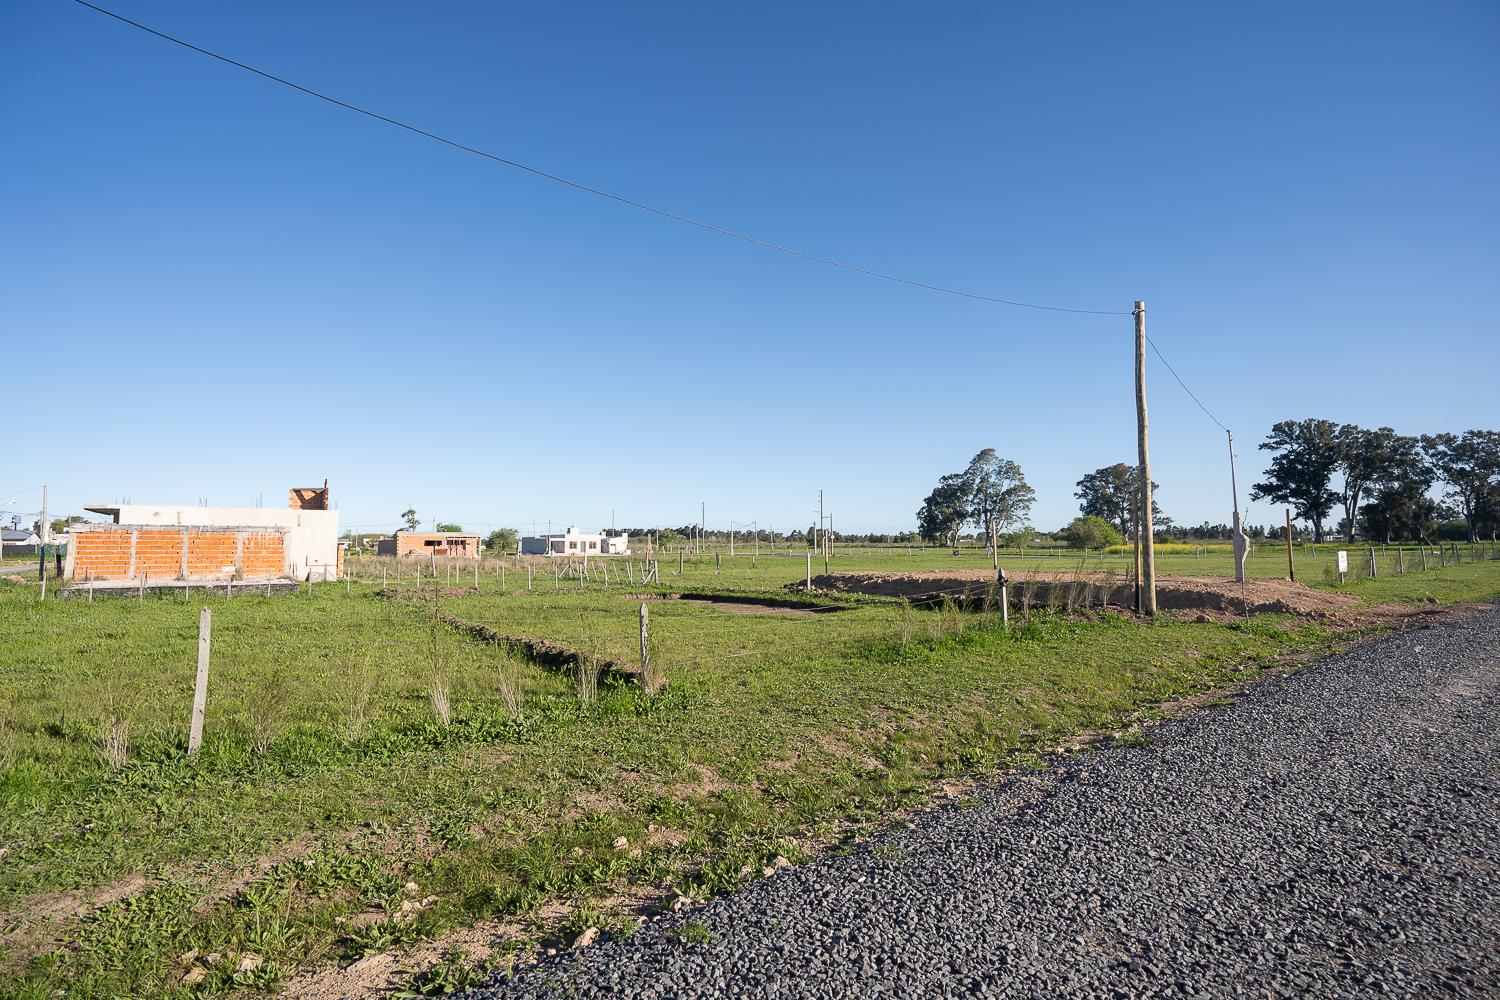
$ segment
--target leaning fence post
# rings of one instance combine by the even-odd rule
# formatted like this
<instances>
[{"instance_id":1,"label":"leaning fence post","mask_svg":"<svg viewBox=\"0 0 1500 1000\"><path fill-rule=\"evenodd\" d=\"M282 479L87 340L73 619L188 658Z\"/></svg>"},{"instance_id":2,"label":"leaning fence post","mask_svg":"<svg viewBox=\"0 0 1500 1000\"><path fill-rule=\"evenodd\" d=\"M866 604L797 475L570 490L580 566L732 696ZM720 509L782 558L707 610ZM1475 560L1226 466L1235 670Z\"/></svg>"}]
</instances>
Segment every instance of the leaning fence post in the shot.
<instances>
[{"instance_id":1,"label":"leaning fence post","mask_svg":"<svg viewBox=\"0 0 1500 1000\"><path fill-rule=\"evenodd\" d=\"M999 599L1002 622L1002 627L1008 629L1008 614L1007 581L1003 568L998 568Z\"/></svg>"},{"instance_id":2,"label":"leaning fence post","mask_svg":"<svg viewBox=\"0 0 1500 1000\"><path fill-rule=\"evenodd\" d=\"M196 677L188 748L188 755L195 755L201 748L206 702L210 661L212 621L211 612L208 607L202 607L200 611Z\"/></svg>"}]
</instances>

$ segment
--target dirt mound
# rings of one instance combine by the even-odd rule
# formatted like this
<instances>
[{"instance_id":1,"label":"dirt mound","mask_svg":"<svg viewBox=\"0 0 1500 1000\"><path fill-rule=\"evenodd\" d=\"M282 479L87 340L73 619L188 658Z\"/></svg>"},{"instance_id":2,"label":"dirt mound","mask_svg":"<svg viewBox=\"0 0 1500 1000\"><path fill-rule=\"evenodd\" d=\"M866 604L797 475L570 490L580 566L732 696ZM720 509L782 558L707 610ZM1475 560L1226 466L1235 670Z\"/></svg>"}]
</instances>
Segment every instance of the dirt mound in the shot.
<instances>
[{"instance_id":1,"label":"dirt mound","mask_svg":"<svg viewBox=\"0 0 1500 1000\"><path fill-rule=\"evenodd\" d=\"M1160 609L1234 613L1239 614L1279 613L1313 617L1338 617L1366 607L1357 597L1348 594L1318 590L1287 580L1253 580L1240 584L1222 578L1173 576L1157 579L1157 602ZM869 573L834 573L813 577L814 590L908 598L917 603L940 601L946 596L961 602L984 601L989 596L994 574L989 569L897 574ZM1030 587L1032 604L1080 604L1092 607L1107 605L1123 608L1134 607L1134 589L1130 582L1109 574L1069 574L1034 572L1007 572L1011 600L1018 600L1021 588Z\"/></svg>"}]
</instances>

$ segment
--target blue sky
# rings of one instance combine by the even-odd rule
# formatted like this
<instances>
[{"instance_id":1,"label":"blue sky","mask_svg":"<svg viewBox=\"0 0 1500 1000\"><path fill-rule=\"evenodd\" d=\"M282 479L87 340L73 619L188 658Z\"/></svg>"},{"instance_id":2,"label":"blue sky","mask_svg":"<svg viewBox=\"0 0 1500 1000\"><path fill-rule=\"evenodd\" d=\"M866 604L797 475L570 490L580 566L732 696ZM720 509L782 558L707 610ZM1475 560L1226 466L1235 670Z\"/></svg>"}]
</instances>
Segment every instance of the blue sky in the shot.
<instances>
[{"instance_id":1,"label":"blue sky","mask_svg":"<svg viewBox=\"0 0 1500 1000\"><path fill-rule=\"evenodd\" d=\"M904 529L932 483L987 445L1020 462L1039 495L1033 521L1050 530L1076 514L1072 483L1085 471L1134 457L1131 318L1048 313L959 299L831 269L661 220L374 123L160 41L64 0L23 0L0 8L0 322L10 361L8 412L17 438L0 477L1 507L44 480L60 513L100 500L282 504L286 487L330 480L346 525L387 527L405 507L471 527L557 522L675 525L697 518L806 527L823 488L840 530ZM517 160L761 238L925 281L1034 302L1123 311L1145 298L1151 337L1239 442L1241 494L1265 464L1254 446L1277 418L1315 416L1421 432L1495 426L1500 211L1500 5L1475 3L886 5L208 3L117 1L117 12L314 88ZM1163 509L1180 522L1229 519L1224 435L1150 359L1153 467ZM1251 523L1279 520L1280 509L1249 505Z\"/></svg>"}]
</instances>

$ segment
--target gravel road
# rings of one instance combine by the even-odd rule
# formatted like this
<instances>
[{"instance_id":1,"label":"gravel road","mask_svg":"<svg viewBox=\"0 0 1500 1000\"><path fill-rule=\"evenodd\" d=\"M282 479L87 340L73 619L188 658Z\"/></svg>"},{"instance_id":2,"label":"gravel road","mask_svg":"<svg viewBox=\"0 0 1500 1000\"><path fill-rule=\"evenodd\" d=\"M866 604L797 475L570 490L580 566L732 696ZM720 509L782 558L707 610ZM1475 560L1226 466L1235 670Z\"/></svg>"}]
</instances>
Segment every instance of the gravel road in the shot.
<instances>
[{"instance_id":1,"label":"gravel road","mask_svg":"<svg viewBox=\"0 0 1500 1000\"><path fill-rule=\"evenodd\" d=\"M1500 613L1499 609L1373 642L1288 678L1265 682L1231 705L1205 710L1156 730L1151 744L1076 755L1048 772L1004 782L963 806L943 807L848 854L794 867L699 909L650 922L631 937L564 953L468 995L473 998L644 997L1239 997L1500 997ZM707 943L688 943L666 932L684 921L702 922L714 935Z\"/></svg>"}]
</instances>

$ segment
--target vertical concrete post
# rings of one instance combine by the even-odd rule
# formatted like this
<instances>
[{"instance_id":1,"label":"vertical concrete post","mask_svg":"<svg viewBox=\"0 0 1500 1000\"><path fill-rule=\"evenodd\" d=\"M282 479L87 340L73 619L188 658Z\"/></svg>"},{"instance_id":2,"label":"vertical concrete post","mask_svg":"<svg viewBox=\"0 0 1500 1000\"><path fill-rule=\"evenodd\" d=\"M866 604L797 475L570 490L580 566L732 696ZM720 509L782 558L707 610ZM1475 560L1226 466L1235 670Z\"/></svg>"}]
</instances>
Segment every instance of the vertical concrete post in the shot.
<instances>
[{"instance_id":1,"label":"vertical concrete post","mask_svg":"<svg viewBox=\"0 0 1500 1000\"><path fill-rule=\"evenodd\" d=\"M198 753L201 747L205 713L211 649L212 616L209 608L203 607L200 612L196 676L188 748L188 752L190 756Z\"/></svg>"}]
</instances>

